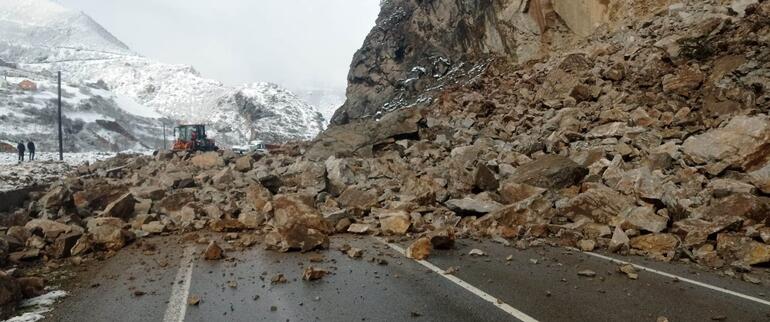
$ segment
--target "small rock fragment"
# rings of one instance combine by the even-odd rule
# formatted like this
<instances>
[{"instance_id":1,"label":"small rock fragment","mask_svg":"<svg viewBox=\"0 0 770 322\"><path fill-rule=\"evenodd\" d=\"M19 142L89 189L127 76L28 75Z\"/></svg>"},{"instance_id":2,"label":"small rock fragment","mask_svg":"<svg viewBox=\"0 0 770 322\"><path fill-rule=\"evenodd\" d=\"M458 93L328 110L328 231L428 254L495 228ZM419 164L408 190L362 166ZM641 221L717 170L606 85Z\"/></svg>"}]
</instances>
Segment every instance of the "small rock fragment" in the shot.
<instances>
[{"instance_id":1,"label":"small rock fragment","mask_svg":"<svg viewBox=\"0 0 770 322\"><path fill-rule=\"evenodd\" d=\"M624 264L626 265L622 265L618 268L620 272L624 273L629 279L636 280L638 279L638 274L634 266L630 264Z\"/></svg>"},{"instance_id":2,"label":"small rock fragment","mask_svg":"<svg viewBox=\"0 0 770 322\"><path fill-rule=\"evenodd\" d=\"M327 273L328 275L328 271L323 269L317 269L311 266L305 269L302 276L303 280L309 281L313 281L322 279Z\"/></svg>"},{"instance_id":3,"label":"small rock fragment","mask_svg":"<svg viewBox=\"0 0 770 322\"><path fill-rule=\"evenodd\" d=\"M213 260L219 260L223 258L223 252L222 248L218 246L218 245L215 241L211 241L207 247L204 253L204 259L212 261Z\"/></svg>"},{"instance_id":4,"label":"small rock fragment","mask_svg":"<svg viewBox=\"0 0 770 322\"><path fill-rule=\"evenodd\" d=\"M271 284L280 284L287 283L288 281L283 274L276 274L271 280Z\"/></svg>"},{"instance_id":5,"label":"small rock fragment","mask_svg":"<svg viewBox=\"0 0 770 322\"><path fill-rule=\"evenodd\" d=\"M742 275L742 279L747 282L754 284L759 284L761 283L761 279L755 275L749 273L745 273Z\"/></svg>"},{"instance_id":6,"label":"small rock fragment","mask_svg":"<svg viewBox=\"0 0 770 322\"><path fill-rule=\"evenodd\" d=\"M422 260L426 258L430 255L432 249L432 245L430 239L426 237L423 237L418 239L409 246L406 251L406 256L411 259Z\"/></svg>"},{"instance_id":7,"label":"small rock fragment","mask_svg":"<svg viewBox=\"0 0 770 322\"><path fill-rule=\"evenodd\" d=\"M469 253L469 255L474 256L486 256L486 253L479 249L472 249Z\"/></svg>"},{"instance_id":8,"label":"small rock fragment","mask_svg":"<svg viewBox=\"0 0 770 322\"><path fill-rule=\"evenodd\" d=\"M586 252L590 252L594 250L596 246L596 242L593 240L583 239L585 240L580 240L577 244L578 248L582 251Z\"/></svg>"},{"instance_id":9,"label":"small rock fragment","mask_svg":"<svg viewBox=\"0 0 770 322\"><path fill-rule=\"evenodd\" d=\"M361 258L363 254L363 250L358 248L352 247L351 246L345 253L351 258Z\"/></svg>"}]
</instances>

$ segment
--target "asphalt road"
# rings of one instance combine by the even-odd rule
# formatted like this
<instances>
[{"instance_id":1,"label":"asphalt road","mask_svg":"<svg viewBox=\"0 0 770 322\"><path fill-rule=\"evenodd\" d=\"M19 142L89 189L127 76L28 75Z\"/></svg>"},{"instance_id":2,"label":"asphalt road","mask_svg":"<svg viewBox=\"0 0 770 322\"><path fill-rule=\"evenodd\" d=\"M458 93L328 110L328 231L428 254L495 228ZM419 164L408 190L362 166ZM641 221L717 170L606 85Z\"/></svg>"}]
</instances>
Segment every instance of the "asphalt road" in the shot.
<instances>
[{"instance_id":1,"label":"asphalt road","mask_svg":"<svg viewBox=\"0 0 770 322\"><path fill-rule=\"evenodd\" d=\"M541 247L519 250L492 242L459 241L455 250L437 251L424 264L405 258L395 249L372 237L339 236L332 239L332 250L305 254L296 253L282 254L263 250L259 245L244 251L228 251L229 260L209 262L199 258L203 245L187 250L190 245L176 242L177 236L151 239L158 251L147 252L138 247L131 247L100 264L79 273L78 283L70 286L71 295L58 304L45 321L405 321L519 321L510 309L538 321L653 321L662 316L672 321L704 321L723 319L727 321L770 321L770 291L767 274L763 275L763 285L756 285L696 268L690 264L653 262L637 257L621 258L647 267L704 283L700 285L642 270L637 280L631 280L617 271L618 265L603 259L559 248ZM301 279L302 272L308 265L329 270L331 274L318 281L309 282ZM361 259L352 259L336 249L345 243L365 250ZM473 248L483 250L488 256L472 257L467 254ZM579 277L577 272L588 269L597 272L595 277ZM189 296L201 298L198 306L186 305ZM288 281L276 284L270 280L282 273ZM456 271L449 278L440 272L451 268ZM744 295L750 299L726 293L726 289ZM310 262L319 255L323 256L322 262Z\"/></svg>"}]
</instances>

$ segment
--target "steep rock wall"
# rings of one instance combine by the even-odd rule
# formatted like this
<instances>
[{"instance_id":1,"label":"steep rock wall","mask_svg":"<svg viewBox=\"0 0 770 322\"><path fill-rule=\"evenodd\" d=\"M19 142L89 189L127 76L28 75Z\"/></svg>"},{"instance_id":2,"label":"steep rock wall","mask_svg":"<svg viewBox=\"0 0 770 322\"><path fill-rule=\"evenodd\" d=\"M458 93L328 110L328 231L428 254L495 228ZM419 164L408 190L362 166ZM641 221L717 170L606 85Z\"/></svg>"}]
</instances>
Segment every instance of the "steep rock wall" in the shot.
<instances>
[{"instance_id":1,"label":"steep rock wall","mask_svg":"<svg viewBox=\"0 0 770 322\"><path fill-rule=\"evenodd\" d=\"M492 56L508 60L514 64L547 56L551 51L568 50L603 26L613 28L628 22L629 18L652 14L669 4L668 0L635 1L629 0L389 0L382 3L382 9L375 26L367 37L362 47L354 56L348 78L347 101L332 117L332 124L344 124L357 119L370 117L402 107L429 101L436 92L449 85L471 78L483 69L485 58Z\"/></svg>"}]
</instances>

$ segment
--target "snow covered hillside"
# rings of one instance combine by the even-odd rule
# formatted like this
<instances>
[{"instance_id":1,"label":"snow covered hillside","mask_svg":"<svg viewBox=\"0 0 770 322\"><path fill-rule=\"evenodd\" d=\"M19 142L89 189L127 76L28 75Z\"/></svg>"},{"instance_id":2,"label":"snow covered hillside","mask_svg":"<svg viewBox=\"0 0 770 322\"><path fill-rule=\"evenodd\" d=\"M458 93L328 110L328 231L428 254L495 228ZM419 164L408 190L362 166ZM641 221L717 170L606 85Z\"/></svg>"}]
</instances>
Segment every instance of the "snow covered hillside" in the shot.
<instances>
[{"instance_id":1,"label":"snow covered hillside","mask_svg":"<svg viewBox=\"0 0 770 322\"><path fill-rule=\"evenodd\" d=\"M245 143L250 140L259 139L270 142L280 142L313 138L322 128L324 123L321 114L293 94L274 85L254 84L233 88L214 80L204 78L191 66L160 63L132 52L129 48L86 15L69 9L49 0L0 0L0 59L17 73L26 73L40 79L49 79L60 69L63 73L63 79L76 88L90 87L86 84L104 84L106 90L102 98L109 96L111 104L127 113L141 118L162 116L179 123L210 123L210 132L221 146ZM11 115L9 106L0 105L0 124L6 124L2 117ZM0 128L0 140L9 140L16 132L4 130ZM8 88L14 88L16 80L9 79ZM38 100L39 94L30 95L30 100ZM150 116L146 111L158 113ZM129 133L135 129L125 128Z\"/></svg>"},{"instance_id":2,"label":"snow covered hillside","mask_svg":"<svg viewBox=\"0 0 770 322\"><path fill-rule=\"evenodd\" d=\"M151 109L137 104L129 104L132 100L109 91L103 83L79 83L73 84L64 82L62 86L62 103L64 147L66 151L110 151L155 149L162 145L162 129L158 119L160 115ZM0 145L7 147L15 147L17 142L31 140L35 141L39 151L53 151L58 149L56 118L57 83L55 78L7 67L0 67L0 74L5 75L0 85ZM15 85L29 80L36 86L34 90L22 89Z\"/></svg>"}]
</instances>

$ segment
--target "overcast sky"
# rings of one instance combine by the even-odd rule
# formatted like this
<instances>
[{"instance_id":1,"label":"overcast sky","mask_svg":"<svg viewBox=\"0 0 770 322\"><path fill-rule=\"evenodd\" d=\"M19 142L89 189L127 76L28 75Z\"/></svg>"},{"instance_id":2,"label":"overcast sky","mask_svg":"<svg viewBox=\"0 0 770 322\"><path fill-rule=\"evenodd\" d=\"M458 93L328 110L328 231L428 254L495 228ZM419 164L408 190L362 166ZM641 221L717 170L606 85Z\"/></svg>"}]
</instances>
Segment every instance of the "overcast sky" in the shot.
<instances>
[{"instance_id":1,"label":"overcast sky","mask_svg":"<svg viewBox=\"0 0 770 322\"><path fill-rule=\"evenodd\" d=\"M233 85L258 81L270 81L294 89L318 87L345 87L348 70L353 54L361 45L366 35L373 26L379 10L379 0L108 0L59 0L60 3L88 14L136 52L166 63L191 64L205 76Z\"/></svg>"}]
</instances>

